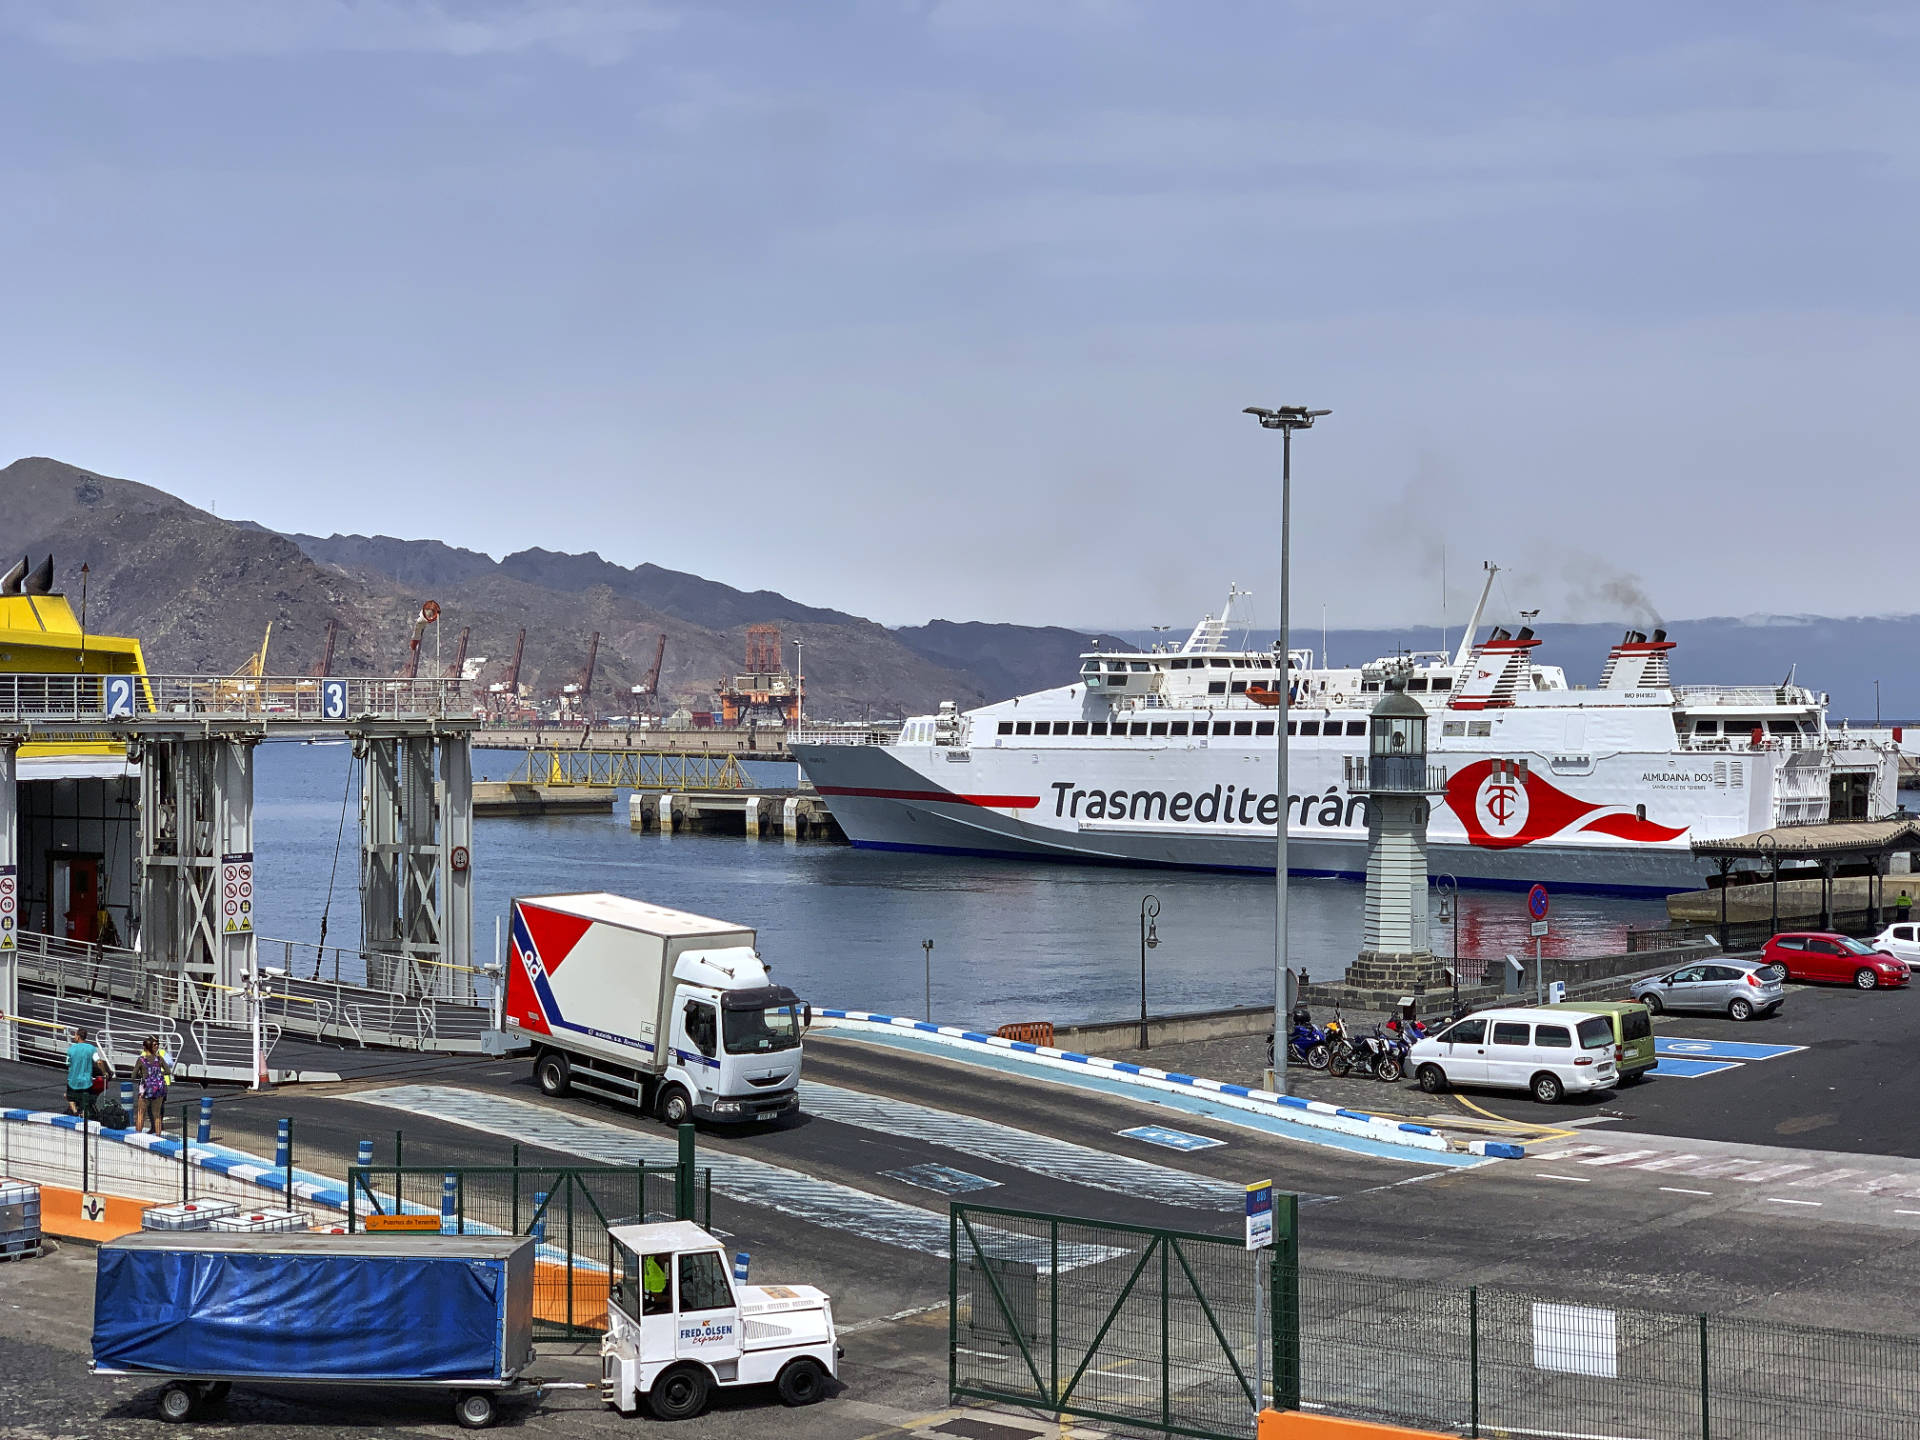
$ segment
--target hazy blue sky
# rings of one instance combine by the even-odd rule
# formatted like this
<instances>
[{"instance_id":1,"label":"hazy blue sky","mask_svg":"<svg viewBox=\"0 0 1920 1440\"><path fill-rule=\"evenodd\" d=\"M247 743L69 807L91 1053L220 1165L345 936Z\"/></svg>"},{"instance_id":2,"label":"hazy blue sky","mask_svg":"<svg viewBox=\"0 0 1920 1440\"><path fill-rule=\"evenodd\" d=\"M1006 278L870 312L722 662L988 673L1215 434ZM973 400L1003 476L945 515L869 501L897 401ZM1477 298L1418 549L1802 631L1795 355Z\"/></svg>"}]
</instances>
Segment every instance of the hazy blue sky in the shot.
<instances>
[{"instance_id":1,"label":"hazy blue sky","mask_svg":"<svg viewBox=\"0 0 1920 1440\"><path fill-rule=\"evenodd\" d=\"M1025 0L792 0L788 3L421 3L417 0L0 0L0 458L47 453L283 528L433 536L498 553L533 545L656 562L901 622L938 616L1118 625L1192 621L1238 579L1272 614L1280 444L1237 413L1247 403L1312 402L1336 413L1296 445L1296 605L1337 625L1425 619L1439 611L1439 547L1447 545L1456 624L1482 557L1508 564L1507 596L1554 619L1606 618L1616 578L1636 574L1662 614L1913 611L1915 300L1920 10L1886 4Z\"/></svg>"}]
</instances>

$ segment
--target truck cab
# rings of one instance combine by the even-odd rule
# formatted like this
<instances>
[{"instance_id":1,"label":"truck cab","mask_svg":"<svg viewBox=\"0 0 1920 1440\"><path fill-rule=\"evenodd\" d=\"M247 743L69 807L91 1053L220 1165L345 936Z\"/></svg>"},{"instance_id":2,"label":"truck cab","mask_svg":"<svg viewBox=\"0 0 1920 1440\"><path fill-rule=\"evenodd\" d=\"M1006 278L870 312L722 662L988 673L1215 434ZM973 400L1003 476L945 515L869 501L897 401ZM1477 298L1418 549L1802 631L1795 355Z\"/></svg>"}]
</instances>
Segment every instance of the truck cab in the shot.
<instances>
[{"instance_id":1,"label":"truck cab","mask_svg":"<svg viewBox=\"0 0 1920 1440\"><path fill-rule=\"evenodd\" d=\"M678 961L666 1068L663 1080L661 1114L672 1124L688 1117L722 1121L772 1118L796 1106L802 1042L801 1027L807 1010L789 988L766 984L735 990L704 983L705 956L689 955ZM673 1087L680 1087L687 1114L679 1114Z\"/></svg>"},{"instance_id":2,"label":"truck cab","mask_svg":"<svg viewBox=\"0 0 1920 1440\"><path fill-rule=\"evenodd\" d=\"M798 1285L757 1286L736 1282L722 1246L711 1234L689 1221L613 1227L607 1330L601 1341L603 1401L624 1414L635 1414L643 1397L656 1418L670 1420L698 1415L715 1389L771 1384L782 1403L797 1407L825 1397L841 1356L829 1298L815 1287Z\"/></svg>"}]
</instances>

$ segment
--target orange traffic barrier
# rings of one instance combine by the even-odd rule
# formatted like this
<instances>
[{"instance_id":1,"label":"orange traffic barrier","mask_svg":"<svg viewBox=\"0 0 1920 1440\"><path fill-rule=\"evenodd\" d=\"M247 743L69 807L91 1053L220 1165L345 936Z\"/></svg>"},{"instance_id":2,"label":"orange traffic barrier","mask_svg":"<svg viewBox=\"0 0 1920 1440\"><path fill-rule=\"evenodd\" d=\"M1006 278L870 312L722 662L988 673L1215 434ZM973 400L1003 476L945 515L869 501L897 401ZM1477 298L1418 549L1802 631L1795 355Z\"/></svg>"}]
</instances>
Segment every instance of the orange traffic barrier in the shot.
<instances>
[{"instance_id":1,"label":"orange traffic barrier","mask_svg":"<svg viewBox=\"0 0 1920 1440\"><path fill-rule=\"evenodd\" d=\"M1003 1025L995 1032L997 1037L1047 1047L1054 1046L1054 1031L1052 1021L1020 1022Z\"/></svg>"},{"instance_id":2,"label":"orange traffic barrier","mask_svg":"<svg viewBox=\"0 0 1920 1440\"><path fill-rule=\"evenodd\" d=\"M1294 1411L1282 1412L1266 1408L1259 1415L1257 1440L1451 1440L1439 1433Z\"/></svg>"},{"instance_id":3,"label":"orange traffic barrier","mask_svg":"<svg viewBox=\"0 0 1920 1440\"><path fill-rule=\"evenodd\" d=\"M58 1237L99 1242L115 1239L141 1229L143 1213L155 1203L93 1192L97 1214L83 1212L83 1193L77 1189L43 1184L40 1188L42 1233Z\"/></svg>"},{"instance_id":4,"label":"orange traffic barrier","mask_svg":"<svg viewBox=\"0 0 1920 1440\"><path fill-rule=\"evenodd\" d=\"M605 1269L589 1269L577 1263L573 1269L570 1313L566 1265L562 1262L539 1260L535 1266L533 1314L538 1319L597 1330L605 1330L611 1276Z\"/></svg>"}]
</instances>

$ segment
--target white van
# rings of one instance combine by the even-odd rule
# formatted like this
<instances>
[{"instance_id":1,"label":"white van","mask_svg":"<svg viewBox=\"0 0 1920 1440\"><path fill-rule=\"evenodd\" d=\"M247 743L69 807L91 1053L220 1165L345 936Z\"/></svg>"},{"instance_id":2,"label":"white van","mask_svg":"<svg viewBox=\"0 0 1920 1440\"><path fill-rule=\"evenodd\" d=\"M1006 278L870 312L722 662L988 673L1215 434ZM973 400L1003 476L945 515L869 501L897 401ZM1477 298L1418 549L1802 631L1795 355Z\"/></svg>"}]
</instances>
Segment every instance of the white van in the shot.
<instances>
[{"instance_id":1,"label":"white van","mask_svg":"<svg viewBox=\"0 0 1920 1440\"><path fill-rule=\"evenodd\" d=\"M1409 1062L1422 1089L1435 1094L1451 1085L1486 1086L1530 1091L1539 1103L1557 1103L1565 1094L1610 1089L1617 1084L1613 1028L1606 1018L1569 1009L1518 1007L1480 1011L1413 1045Z\"/></svg>"}]
</instances>

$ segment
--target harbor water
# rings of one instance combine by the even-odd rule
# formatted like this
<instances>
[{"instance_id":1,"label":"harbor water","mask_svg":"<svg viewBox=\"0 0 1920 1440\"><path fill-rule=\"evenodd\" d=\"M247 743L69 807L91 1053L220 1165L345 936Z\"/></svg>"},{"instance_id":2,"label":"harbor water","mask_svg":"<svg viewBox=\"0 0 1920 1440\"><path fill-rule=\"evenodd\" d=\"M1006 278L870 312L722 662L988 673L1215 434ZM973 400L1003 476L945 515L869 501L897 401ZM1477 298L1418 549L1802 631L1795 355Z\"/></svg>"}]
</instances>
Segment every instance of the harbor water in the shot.
<instances>
[{"instance_id":1,"label":"harbor water","mask_svg":"<svg viewBox=\"0 0 1920 1440\"><path fill-rule=\"evenodd\" d=\"M920 1016L928 1010L925 940L933 940L930 1006L936 1020L984 1026L1027 1020L1066 1022L1125 1018L1139 1011L1141 906L1147 896L1158 898L1157 945L1147 953L1149 1007L1159 1014L1271 1002L1274 892L1270 877L1061 865L862 851L824 842L748 841L736 835L631 832L623 800L612 816L489 818L477 822L473 849L475 946L482 959L493 952L495 923L512 895L606 890L753 926L777 978L815 1004ZM325 915L327 945L358 945L358 772L348 745L272 743L259 748L255 803L257 916L261 936L315 945ZM1363 889L1351 881L1296 879L1291 890L1291 960L1315 979L1337 979L1360 947ZM1657 900L1574 895L1554 899L1548 954L1582 955L1623 949L1626 929L1665 924L1665 906ZM1525 952L1532 946L1521 894L1466 891L1461 896L1460 953L1471 958ZM475 775L505 772L513 756L476 750ZM1433 948L1445 957L1455 926L1435 919Z\"/></svg>"}]
</instances>

